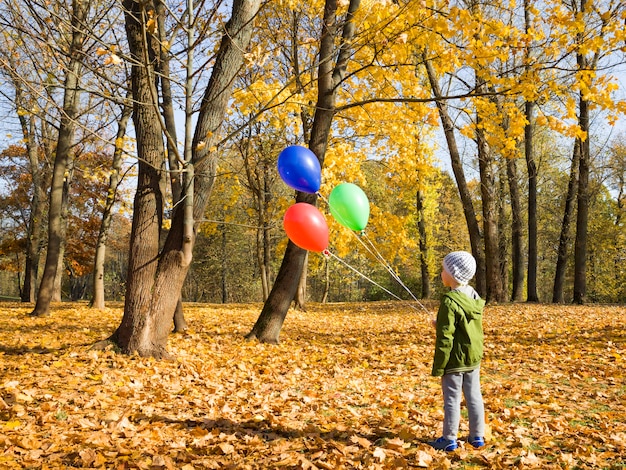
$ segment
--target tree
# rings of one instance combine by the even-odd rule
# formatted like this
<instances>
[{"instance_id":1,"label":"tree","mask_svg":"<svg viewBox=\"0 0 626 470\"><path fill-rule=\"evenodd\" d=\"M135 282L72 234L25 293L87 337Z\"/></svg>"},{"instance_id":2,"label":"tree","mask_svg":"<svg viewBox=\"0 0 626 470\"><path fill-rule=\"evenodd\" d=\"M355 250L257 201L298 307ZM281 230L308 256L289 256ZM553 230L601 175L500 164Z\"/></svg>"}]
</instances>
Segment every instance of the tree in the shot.
<instances>
[{"instance_id":1,"label":"tree","mask_svg":"<svg viewBox=\"0 0 626 470\"><path fill-rule=\"evenodd\" d=\"M154 6L130 0L124 2L128 42L133 59L132 88L135 105L133 120L137 138L137 149L140 162L137 191L135 197L127 287L124 314L121 323L111 338L123 352L163 358L169 356L166 349L168 333L179 298L182 286L191 262L194 242L196 221L202 218L215 178L216 162L215 147L235 78L244 62L244 54L250 39L254 19L259 8L259 0L237 0L233 2L231 17L224 30L208 85L205 89L192 140L190 132L186 132L182 198L184 202L174 209L171 226L162 249L158 250L163 204L163 180L161 171L163 151L162 127L154 99L156 95L152 61L146 61L159 46L157 37L146 33L154 24ZM191 121L192 54L192 49L187 49L187 94L186 120ZM190 10L187 17L188 44L193 44L193 18Z\"/></svg>"},{"instance_id":2,"label":"tree","mask_svg":"<svg viewBox=\"0 0 626 470\"><path fill-rule=\"evenodd\" d=\"M106 247L113 214L113 209L118 192L118 186L121 180L121 170L122 158L124 150L123 148L127 125L131 115L132 107L128 105L124 105L120 116L117 134L115 141L113 154L111 162L111 171L109 177L109 182L103 209L101 222L97 240L93 266L93 290L91 304L92 308L101 309L105 308L105 289L104 285L105 269Z\"/></svg>"},{"instance_id":3,"label":"tree","mask_svg":"<svg viewBox=\"0 0 626 470\"><path fill-rule=\"evenodd\" d=\"M524 131L524 149L528 178L528 214L527 218L528 238L527 296L527 301L532 302L538 301L537 290L537 241L538 237L537 226L537 168L534 155L534 117L535 101L531 98L525 98L524 105L524 113L526 120ZM530 0L524 0L524 32L530 38L534 27L531 16L532 12ZM532 55L531 41L529 40L524 52L525 67L527 75L533 75L531 64L534 59ZM533 99L535 94L531 93Z\"/></svg>"},{"instance_id":4,"label":"tree","mask_svg":"<svg viewBox=\"0 0 626 470\"><path fill-rule=\"evenodd\" d=\"M567 256L570 239L570 229L575 207L574 202L578 184L578 174L581 151L580 144L580 140L577 139L574 146L566 195L558 247L555 274L553 286L552 299L552 303L565 303L564 290L565 276L567 265Z\"/></svg>"},{"instance_id":5,"label":"tree","mask_svg":"<svg viewBox=\"0 0 626 470\"><path fill-rule=\"evenodd\" d=\"M482 240L482 234L479 227L471 196L467 185L466 178L456 140L453 121L448 112L448 107L443 97L435 71L425 54L423 57L430 85L437 104L447 145L451 160L451 164L457 185L468 229L472 253L477 261L476 280L476 288L480 295L486 295L487 285L484 250Z\"/></svg>"},{"instance_id":6,"label":"tree","mask_svg":"<svg viewBox=\"0 0 626 470\"><path fill-rule=\"evenodd\" d=\"M342 29L337 17L338 7L336 0L326 0L324 10L322 31L320 38L319 64L317 81L318 87L318 98L311 131L311 138L309 147L317 157L322 167L334 114L337 88L346 74L348 60L350 52L350 41L354 35L355 27L353 17L359 6L361 0L350 0ZM277 343L280 331L290 305L296 294L306 258L306 251L289 241L282 263L272 290L252 330L246 335L246 339L256 339L262 342ZM304 202L315 205L316 196L298 191L295 202ZM334 44L342 31L339 47ZM336 61L332 60L336 56Z\"/></svg>"},{"instance_id":7,"label":"tree","mask_svg":"<svg viewBox=\"0 0 626 470\"><path fill-rule=\"evenodd\" d=\"M82 25L86 22L89 12L90 0L74 0L72 7L72 38L68 53L69 59L67 72L64 83L64 89L63 112L60 119L60 124L51 184L48 223L48 246L44 270L37 297L37 301L31 315L36 316L48 315L51 301L53 297L55 280L61 255L61 249L65 235L65 229L63 217L65 199L70 181L67 175L73 164L72 148L81 91L80 87L81 65L85 35Z\"/></svg>"}]
</instances>

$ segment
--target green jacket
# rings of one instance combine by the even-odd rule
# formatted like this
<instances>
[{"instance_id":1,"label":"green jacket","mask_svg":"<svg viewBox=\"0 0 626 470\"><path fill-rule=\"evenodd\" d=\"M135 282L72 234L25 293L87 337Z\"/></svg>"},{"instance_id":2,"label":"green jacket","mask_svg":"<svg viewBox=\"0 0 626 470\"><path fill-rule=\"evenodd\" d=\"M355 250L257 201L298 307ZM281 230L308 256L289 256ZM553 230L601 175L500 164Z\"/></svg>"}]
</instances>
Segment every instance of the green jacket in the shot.
<instances>
[{"instance_id":1,"label":"green jacket","mask_svg":"<svg viewBox=\"0 0 626 470\"><path fill-rule=\"evenodd\" d=\"M476 299L456 290L452 290L444 295L441 301L437 317L435 350L432 371L432 376L442 376L447 373L471 371L479 367L483 354L483 340L482 315L485 301L475 294Z\"/></svg>"}]
</instances>

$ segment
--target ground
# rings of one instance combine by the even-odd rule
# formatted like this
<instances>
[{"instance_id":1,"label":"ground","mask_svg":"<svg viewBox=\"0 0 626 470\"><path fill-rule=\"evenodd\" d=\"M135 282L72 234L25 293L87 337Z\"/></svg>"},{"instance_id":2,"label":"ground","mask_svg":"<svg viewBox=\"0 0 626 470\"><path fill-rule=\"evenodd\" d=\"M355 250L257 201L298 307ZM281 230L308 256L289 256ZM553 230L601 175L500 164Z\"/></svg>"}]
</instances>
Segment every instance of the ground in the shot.
<instances>
[{"instance_id":1,"label":"ground","mask_svg":"<svg viewBox=\"0 0 626 470\"><path fill-rule=\"evenodd\" d=\"M168 347L175 361L160 361L89 349L91 345L111 334L121 321L122 305L114 305L102 312L89 309L86 304L66 303L54 305L50 317L30 318L31 305L15 303L0 304L0 469L116 468L164 469L279 469L508 468L626 469L626 306L563 306L518 304L487 306L485 313L486 352L482 367L482 385L488 425L487 446L477 451L466 444L449 454L431 449L426 442L440 435L442 418L440 381L430 376L434 332L426 314L405 303L309 304L306 312L289 311L278 346L244 341L261 309L261 305L184 305L189 328L186 334L172 334ZM467 436L467 426L463 418L460 439ZM436 303L425 304L433 312Z\"/></svg>"}]
</instances>

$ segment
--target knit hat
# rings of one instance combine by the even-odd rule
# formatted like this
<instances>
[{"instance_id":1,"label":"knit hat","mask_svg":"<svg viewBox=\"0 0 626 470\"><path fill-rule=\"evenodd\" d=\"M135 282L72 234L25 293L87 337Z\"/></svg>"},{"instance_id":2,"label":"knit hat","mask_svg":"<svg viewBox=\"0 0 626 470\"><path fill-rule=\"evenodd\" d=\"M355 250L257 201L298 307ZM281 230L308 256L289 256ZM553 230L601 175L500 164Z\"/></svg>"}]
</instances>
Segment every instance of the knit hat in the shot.
<instances>
[{"instance_id":1,"label":"knit hat","mask_svg":"<svg viewBox=\"0 0 626 470\"><path fill-rule=\"evenodd\" d=\"M470 253L463 251L455 251L457 252L452 252L445 256L443 262L443 267L460 285L466 285L474 276L476 269L476 262L474 258Z\"/></svg>"}]
</instances>

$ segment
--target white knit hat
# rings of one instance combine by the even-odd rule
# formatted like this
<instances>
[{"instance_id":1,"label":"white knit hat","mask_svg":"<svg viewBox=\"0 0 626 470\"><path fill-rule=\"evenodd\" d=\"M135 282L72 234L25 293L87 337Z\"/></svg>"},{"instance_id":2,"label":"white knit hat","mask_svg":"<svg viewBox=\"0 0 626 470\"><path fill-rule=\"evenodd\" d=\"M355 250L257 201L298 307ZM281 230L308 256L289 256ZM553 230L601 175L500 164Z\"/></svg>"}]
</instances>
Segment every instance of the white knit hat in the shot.
<instances>
[{"instance_id":1,"label":"white knit hat","mask_svg":"<svg viewBox=\"0 0 626 470\"><path fill-rule=\"evenodd\" d=\"M466 285L474 276L476 269L476 262L474 258L470 253L463 251L455 251L457 252L452 252L445 256L443 262L443 267L460 285Z\"/></svg>"}]
</instances>

